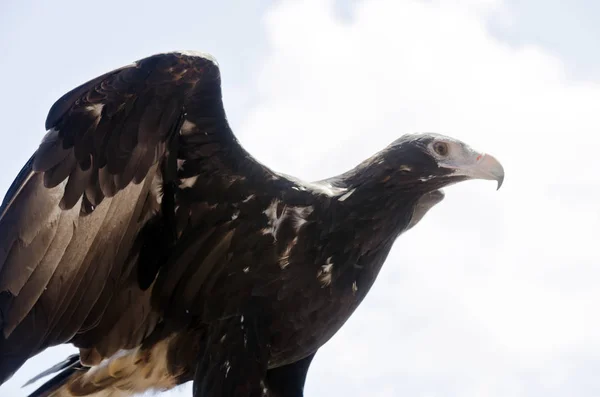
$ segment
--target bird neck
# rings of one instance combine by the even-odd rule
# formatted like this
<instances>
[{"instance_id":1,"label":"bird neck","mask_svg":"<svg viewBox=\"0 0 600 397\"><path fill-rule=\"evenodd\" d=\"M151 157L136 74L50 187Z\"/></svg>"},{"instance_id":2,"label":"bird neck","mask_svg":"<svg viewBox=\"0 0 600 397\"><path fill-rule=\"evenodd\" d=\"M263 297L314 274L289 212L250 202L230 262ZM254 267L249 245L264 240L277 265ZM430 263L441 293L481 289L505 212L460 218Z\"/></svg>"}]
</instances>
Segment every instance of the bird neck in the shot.
<instances>
[{"instance_id":1,"label":"bird neck","mask_svg":"<svg viewBox=\"0 0 600 397\"><path fill-rule=\"evenodd\" d=\"M380 179L365 179L349 173L347 178L333 178L322 182L340 192L324 201L324 217L329 217L333 222L326 225L315 244L320 244L324 241L335 242L343 242L343 245L328 244L332 252L326 252L326 257L331 257L338 273L336 285L351 286L357 304L364 298L376 279L397 237L407 229L414 212L414 206L418 199L418 195L386 183Z\"/></svg>"},{"instance_id":2,"label":"bird neck","mask_svg":"<svg viewBox=\"0 0 600 397\"><path fill-rule=\"evenodd\" d=\"M415 206L423 192L414 190L408 185L394 183L389 176L373 174L372 170L354 169L337 177L326 180L330 185L344 191L335 198L339 216L338 221L341 227L353 231L358 241L364 241L370 250L373 246L389 246L401 233L406 230L412 218Z\"/></svg>"}]
</instances>

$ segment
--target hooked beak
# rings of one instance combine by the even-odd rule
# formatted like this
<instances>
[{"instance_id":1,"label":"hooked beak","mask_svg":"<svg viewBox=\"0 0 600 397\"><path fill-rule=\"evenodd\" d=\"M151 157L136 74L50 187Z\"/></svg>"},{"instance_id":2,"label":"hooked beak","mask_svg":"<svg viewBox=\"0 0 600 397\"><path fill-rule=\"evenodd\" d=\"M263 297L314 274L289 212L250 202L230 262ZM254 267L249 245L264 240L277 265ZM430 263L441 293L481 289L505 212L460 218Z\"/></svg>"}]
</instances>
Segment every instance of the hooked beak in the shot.
<instances>
[{"instance_id":1,"label":"hooked beak","mask_svg":"<svg viewBox=\"0 0 600 397\"><path fill-rule=\"evenodd\" d=\"M459 168L456 170L455 174L464 176L470 179L474 179L493 180L497 181L497 191L502 186L504 178L504 169L500 162L494 157L488 154L477 154L473 163Z\"/></svg>"}]
</instances>

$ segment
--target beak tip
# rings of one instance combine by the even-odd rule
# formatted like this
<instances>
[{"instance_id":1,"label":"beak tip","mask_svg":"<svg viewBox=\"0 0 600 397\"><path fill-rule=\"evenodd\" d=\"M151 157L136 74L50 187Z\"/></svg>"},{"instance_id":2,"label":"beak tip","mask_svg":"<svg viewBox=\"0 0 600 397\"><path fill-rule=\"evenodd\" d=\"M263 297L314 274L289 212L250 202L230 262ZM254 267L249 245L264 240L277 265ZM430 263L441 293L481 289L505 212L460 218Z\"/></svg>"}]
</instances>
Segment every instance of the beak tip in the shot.
<instances>
[{"instance_id":1,"label":"beak tip","mask_svg":"<svg viewBox=\"0 0 600 397\"><path fill-rule=\"evenodd\" d=\"M497 181L497 185L496 192L500 189L503 184L505 176L504 169L501 163L494 157L488 154L483 155L483 159L479 165L483 174L487 174L488 177L485 179L492 179Z\"/></svg>"}]
</instances>

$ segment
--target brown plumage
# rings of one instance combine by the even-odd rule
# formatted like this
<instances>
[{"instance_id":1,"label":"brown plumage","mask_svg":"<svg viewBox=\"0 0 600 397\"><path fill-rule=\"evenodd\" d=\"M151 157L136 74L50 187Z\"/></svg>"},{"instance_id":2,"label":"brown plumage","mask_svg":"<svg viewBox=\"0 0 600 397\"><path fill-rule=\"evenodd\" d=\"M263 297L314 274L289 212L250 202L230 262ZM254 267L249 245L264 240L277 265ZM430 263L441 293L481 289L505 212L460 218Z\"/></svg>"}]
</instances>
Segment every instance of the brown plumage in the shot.
<instances>
[{"instance_id":1,"label":"brown plumage","mask_svg":"<svg viewBox=\"0 0 600 397\"><path fill-rule=\"evenodd\" d=\"M214 61L201 54L176 52L155 55L91 80L61 97L48 113L45 138L10 188L0 209L0 384L10 377L28 358L50 346L70 342L80 349L78 360L72 358L48 372L61 372L35 392L34 396L126 396L149 389L166 389L193 379L195 397L230 396L301 396L307 370L316 351L343 325L369 291L396 237L416 224L430 208L441 200L440 187L472 178L503 180L503 169L493 157L481 155L454 139L432 134L403 137L347 173L321 182L307 183L277 173L257 162L239 145L227 123L222 102L219 69Z\"/></svg>"}]
</instances>

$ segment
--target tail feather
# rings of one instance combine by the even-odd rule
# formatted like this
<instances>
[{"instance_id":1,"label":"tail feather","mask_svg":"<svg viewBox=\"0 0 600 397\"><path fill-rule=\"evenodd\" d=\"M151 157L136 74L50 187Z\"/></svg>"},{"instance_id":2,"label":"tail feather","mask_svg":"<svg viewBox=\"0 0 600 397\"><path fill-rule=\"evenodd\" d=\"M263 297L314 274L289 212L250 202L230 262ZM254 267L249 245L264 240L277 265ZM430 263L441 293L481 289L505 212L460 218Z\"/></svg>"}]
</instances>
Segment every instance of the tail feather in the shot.
<instances>
[{"instance_id":1,"label":"tail feather","mask_svg":"<svg viewBox=\"0 0 600 397\"><path fill-rule=\"evenodd\" d=\"M9 292L1 292L0 295L0 386L7 381L16 373L29 358L39 353L39 350L32 347L32 345L27 343L27 335L24 333L14 333L6 339L3 333L3 329L4 325L3 320L3 314L6 313L6 307L10 304L11 298Z\"/></svg>"},{"instance_id":2,"label":"tail feather","mask_svg":"<svg viewBox=\"0 0 600 397\"><path fill-rule=\"evenodd\" d=\"M60 371L71 367L78 363L79 363L79 354L73 354L63 361L40 373L31 379L26 382L22 387L25 387L35 382L44 377L55 373Z\"/></svg>"},{"instance_id":3,"label":"tail feather","mask_svg":"<svg viewBox=\"0 0 600 397\"><path fill-rule=\"evenodd\" d=\"M171 389L179 383L179 373L170 373L167 360L169 337L155 344L148 349L137 348L129 350L122 350L91 368L81 364L79 354L72 355L62 362L44 371L26 383L28 385L48 375L57 374L27 397L72 397L76 396L101 397L126 397L152 390L158 391Z\"/></svg>"},{"instance_id":4,"label":"tail feather","mask_svg":"<svg viewBox=\"0 0 600 397\"><path fill-rule=\"evenodd\" d=\"M44 377L58 372L58 374L53 377L42 385L27 397L48 397L50 396L59 389L68 381L72 378L74 374L79 373L88 369L81 364L79 360L79 354L75 354L70 356L65 360L42 372L24 384L23 387L33 383Z\"/></svg>"}]
</instances>

